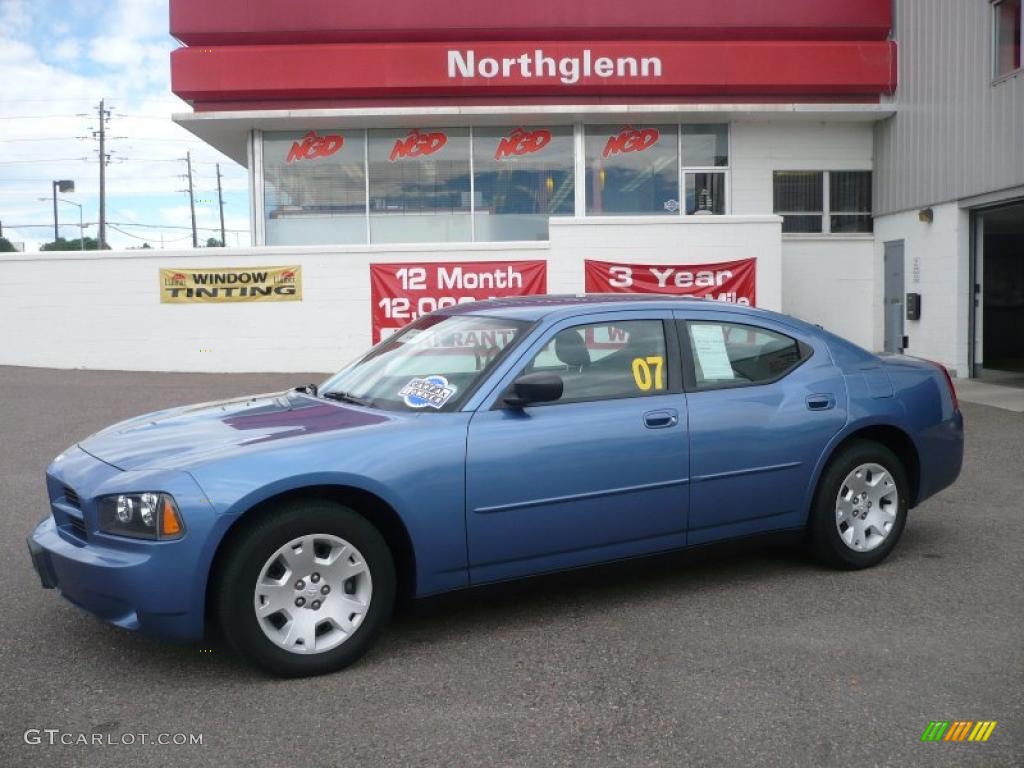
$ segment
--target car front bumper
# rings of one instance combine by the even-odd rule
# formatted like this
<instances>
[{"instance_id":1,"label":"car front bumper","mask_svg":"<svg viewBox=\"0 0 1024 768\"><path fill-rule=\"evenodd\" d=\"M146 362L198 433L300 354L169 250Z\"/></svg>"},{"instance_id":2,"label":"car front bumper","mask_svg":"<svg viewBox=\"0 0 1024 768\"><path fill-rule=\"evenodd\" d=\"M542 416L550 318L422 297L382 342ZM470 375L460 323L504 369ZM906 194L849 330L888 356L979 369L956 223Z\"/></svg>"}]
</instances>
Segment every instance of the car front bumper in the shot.
<instances>
[{"instance_id":1,"label":"car front bumper","mask_svg":"<svg viewBox=\"0 0 1024 768\"><path fill-rule=\"evenodd\" d=\"M174 639L199 639L203 633L202 600L168 599L154 579L170 579L180 585L190 580L186 572L175 578L161 563L162 558L143 553L127 552L93 543L80 545L66 539L51 516L40 522L27 541L33 565L44 588L56 589L65 599L87 612L124 629L135 630Z\"/></svg>"},{"instance_id":2,"label":"car front bumper","mask_svg":"<svg viewBox=\"0 0 1024 768\"><path fill-rule=\"evenodd\" d=\"M33 566L44 588L56 589L64 598L84 610L116 626L172 639L199 639L203 636L206 586L213 554L230 520L216 512L193 478L186 472L122 472L76 448L68 451L46 472L52 514L40 522L28 537L28 547ZM167 492L174 497L184 519L185 535L175 540L153 541L106 534L98 529L96 499L102 495L146 491Z\"/></svg>"}]
</instances>

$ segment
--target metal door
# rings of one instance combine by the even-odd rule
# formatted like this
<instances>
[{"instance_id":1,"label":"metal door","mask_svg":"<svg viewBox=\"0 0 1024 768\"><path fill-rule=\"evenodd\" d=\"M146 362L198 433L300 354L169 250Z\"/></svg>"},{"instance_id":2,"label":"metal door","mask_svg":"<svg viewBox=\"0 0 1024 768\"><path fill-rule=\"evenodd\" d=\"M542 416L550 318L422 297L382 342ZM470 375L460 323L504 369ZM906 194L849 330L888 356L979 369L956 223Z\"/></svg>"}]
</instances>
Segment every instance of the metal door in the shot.
<instances>
[{"instance_id":1,"label":"metal door","mask_svg":"<svg viewBox=\"0 0 1024 768\"><path fill-rule=\"evenodd\" d=\"M884 352L901 353L904 347L904 293L905 289L904 272L904 240L884 242Z\"/></svg>"}]
</instances>

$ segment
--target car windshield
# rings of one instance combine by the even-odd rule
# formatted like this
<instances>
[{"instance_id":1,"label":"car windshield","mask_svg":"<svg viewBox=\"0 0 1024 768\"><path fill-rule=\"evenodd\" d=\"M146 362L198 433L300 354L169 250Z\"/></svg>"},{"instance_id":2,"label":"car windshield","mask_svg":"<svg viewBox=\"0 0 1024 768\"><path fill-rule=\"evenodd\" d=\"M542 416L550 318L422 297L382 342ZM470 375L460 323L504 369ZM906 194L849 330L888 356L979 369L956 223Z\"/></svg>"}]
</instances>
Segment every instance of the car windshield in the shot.
<instances>
[{"instance_id":1,"label":"car windshield","mask_svg":"<svg viewBox=\"0 0 1024 768\"><path fill-rule=\"evenodd\" d=\"M322 396L385 409L429 412L455 409L464 397L471 392L500 357L521 335L529 324L523 321L471 315L429 315L421 318L376 346L365 356L327 381L319 390Z\"/></svg>"}]
</instances>

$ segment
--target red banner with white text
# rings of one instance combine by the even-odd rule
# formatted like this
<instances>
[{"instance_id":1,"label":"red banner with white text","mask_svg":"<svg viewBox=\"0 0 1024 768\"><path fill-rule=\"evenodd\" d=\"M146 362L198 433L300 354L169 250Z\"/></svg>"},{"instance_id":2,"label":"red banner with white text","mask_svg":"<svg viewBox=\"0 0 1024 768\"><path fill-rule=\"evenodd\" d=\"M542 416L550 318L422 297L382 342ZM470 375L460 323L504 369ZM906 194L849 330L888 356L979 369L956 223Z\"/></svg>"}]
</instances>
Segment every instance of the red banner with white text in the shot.
<instances>
[{"instance_id":1,"label":"red banner with white text","mask_svg":"<svg viewBox=\"0 0 1024 768\"><path fill-rule=\"evenodd\" d=\"M756 306L756 258L735 261L694 265L673 265L667 264L649 265L585 260L585 290L589 293L650 293L702 297L751 306Z\"/></svg>"},{"instance_id":2,"label":"red banner with white text","mask_svg":"<svg viewBox=\"0 0 1024 768\"><path fill-rule=\"evenodd\" d=\"M371 264L372 339L377 343L414 320L437 309L480 300L513 296L542 294L546 292L546 261L526 261L428 262Z\"/></svg>"}]
</instances>

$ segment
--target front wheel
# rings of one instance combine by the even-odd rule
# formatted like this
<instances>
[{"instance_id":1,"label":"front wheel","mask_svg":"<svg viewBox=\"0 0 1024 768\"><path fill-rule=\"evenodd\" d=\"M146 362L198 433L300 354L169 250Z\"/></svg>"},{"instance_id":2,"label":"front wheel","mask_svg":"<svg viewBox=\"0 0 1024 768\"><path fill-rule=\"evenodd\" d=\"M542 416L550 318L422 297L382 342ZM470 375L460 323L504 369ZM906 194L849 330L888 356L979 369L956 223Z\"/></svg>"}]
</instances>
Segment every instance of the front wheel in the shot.
<instances>
[{"instance_id":1,"label":"front wheel","mask_svg":"<svg viewBox=\"0 0 1024 768\"><path fill-rule=\"evenodd\" d=\"M390 616L395 598L395 568L389 548L375 526L351 509L323 499L286 502L279 509L268 511L236 540L217 581L216 606L225 638L242 655L274 674L289 677L321 674L336 671L356 661L371 646Z\"/></svg>"},{"instance_id":2,"label":"front wheel","mask_svg":"<svg viewBox=\"0 0 1024 768\"><path fill-rule=\"evenodd\" d=\"M810 526L810 543L813 554L824 563L833 567L849 570L871 567L883 561L896 545L906 523L909 497L909 490L905 469L894 453L884 445L872 441L862 440L846 446L832 460L821 478L811 513Z\"/></svg>"}]
</instances>

